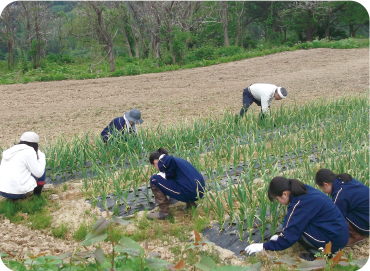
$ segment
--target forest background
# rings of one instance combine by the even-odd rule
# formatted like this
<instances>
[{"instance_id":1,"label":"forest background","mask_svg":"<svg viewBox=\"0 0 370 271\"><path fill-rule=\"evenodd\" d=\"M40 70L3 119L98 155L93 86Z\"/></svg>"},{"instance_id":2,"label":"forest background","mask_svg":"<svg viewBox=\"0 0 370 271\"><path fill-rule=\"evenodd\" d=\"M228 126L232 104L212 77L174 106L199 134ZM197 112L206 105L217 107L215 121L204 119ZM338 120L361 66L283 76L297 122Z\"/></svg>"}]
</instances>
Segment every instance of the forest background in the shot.
<instances>
[{"instance_id":1,"label":"forest background","mask_svg":"<svg viewBox=\"0 0 370 271\"><path fill-rule=\"evenodd\" d=\"M0 19L0 84L22 83L71 79L80 79L131 75L205 66L247 58L281 51L322 47L341 48L352 48L368 46L369 28L369 14L361 4L351 1L159 1L88 1L84 2L64 1L18 1L8 5L3 9ZM360 42L356 38L366 38Z\"/></svg>"}]
</instances>

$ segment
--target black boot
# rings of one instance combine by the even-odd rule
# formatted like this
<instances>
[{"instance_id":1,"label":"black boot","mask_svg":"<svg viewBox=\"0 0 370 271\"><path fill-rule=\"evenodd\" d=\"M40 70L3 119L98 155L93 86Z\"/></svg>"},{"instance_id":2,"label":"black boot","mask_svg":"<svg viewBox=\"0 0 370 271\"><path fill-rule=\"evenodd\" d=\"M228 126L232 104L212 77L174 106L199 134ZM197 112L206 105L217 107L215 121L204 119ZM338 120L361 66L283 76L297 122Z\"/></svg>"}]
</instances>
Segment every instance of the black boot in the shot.
<instances>
[{"instance_id":1,"label":"black boot","mask_svg":"<svg viewBox=\"0 0 370 271\"><path fill-rule=\"evenodd\" d=\"M300 256L301 258L306 260L308 261L312 261L316 259L315 254L319 252L320 252L317 247L312 244L303 234L298 241L298 243L309 253L301 253Z\"/></svg>"},{"instance_id":2,"label":"black boot","mask_svg":"<svg viewBox=\"0 0 370 271\"><path fill-rule=\"evenodd\" d=\"M44 185L36 185L38 186L34 188L34 193L33 194L37 196L41 196L41 192L43 188Z\"/></svg>"}]
</instances>

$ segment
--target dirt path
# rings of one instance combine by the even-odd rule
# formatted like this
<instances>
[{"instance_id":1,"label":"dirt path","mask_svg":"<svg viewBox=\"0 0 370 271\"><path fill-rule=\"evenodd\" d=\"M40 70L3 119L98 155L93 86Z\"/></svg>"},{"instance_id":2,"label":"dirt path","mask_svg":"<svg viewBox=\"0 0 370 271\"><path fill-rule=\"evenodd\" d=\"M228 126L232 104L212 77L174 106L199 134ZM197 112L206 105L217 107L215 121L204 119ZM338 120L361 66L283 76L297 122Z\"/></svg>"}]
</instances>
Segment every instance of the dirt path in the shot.
<instances>
[{"instance_id":1,"label":"dirt path","mask_svg":"<svg viewBox=\"0 0 370 271\"><path fill-rule=\"evenodd\" d=\"M287 52L201 68L145 75L85 80L75 80L51 82L35 82L26 84L0 85L0 106L2 114L0 125L0 146L4 147L19 139L20 135L27 130L33 130L41 136L41 145L45 138L52 139L61 134L72 135L91 130L97 134L114 118L133 108L141 109L144 121L142 127L156 126L160 122L164 125L189 119L201 115L218 114L223 110L229 109L238 114L242 104L242 90L251 83L260 82L272 83L286 87L289 93L288 98L283 101L273 101L272 108L285 104L304 103L320 97L330 98L369 92L369 49L350 49L346 50L332 49L313 49ZM255 111L258 106L252 106Z\"/></svg>"}]
</instances>

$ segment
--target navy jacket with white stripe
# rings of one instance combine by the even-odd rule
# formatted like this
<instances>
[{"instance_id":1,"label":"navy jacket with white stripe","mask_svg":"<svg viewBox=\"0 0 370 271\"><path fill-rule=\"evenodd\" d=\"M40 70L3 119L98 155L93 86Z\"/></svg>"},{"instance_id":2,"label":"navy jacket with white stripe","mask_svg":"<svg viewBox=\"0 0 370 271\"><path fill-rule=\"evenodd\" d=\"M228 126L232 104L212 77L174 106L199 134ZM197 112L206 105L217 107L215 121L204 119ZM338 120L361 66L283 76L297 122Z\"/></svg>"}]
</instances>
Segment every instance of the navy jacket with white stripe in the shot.
<instances>
[{"instance_id":1,"label":"navy jacket with white stripe","mask_svg":"<svg viewBox=\"0 0 370 271\"><path fill-rule=\"evenodd\" d=\"M334 203L337 206L344 216L352 225L357 231L363 234L369 234L369 187L354 179L348 182L342 182L340 178L337 178L333 183L331 196Z\"/></svg>"},{"instance_id":2,"label":"navy jacket with white stripe","mask_svg":"<svg viewBox=\"0 0 370 271\"><path fill-rule=\"evenodd\" d=\"M333 253L342 248L347 244L349 236L349 231L347 223L344 217L340 211L326 194L308 185L305 185L308 191L307 194L296 197L291 194L287 214L284 221L282 232L276 241L270 241L263 244L264 249L269 250L283 250L288 248L298 241L303 234L311 243L317 247L323 247L330 241L332 244L332 253Z\"/></svg>"},{"instance_id":3,"label":"navy jacket with white stripe","mask_svg":"<svg viewBox=\"0 0 370 271\"><path fill-rule=\"evenodd\" d=\"M116 135L113 133L117 132L121 132L123 135L126 131L126 124L125 120L123 116L119 117L118 117L112 120L107 127L105 127L101 133L102 139L103 137L104 142L107 142L109 138L110 135Z\"/></svg>"}]
</instances>

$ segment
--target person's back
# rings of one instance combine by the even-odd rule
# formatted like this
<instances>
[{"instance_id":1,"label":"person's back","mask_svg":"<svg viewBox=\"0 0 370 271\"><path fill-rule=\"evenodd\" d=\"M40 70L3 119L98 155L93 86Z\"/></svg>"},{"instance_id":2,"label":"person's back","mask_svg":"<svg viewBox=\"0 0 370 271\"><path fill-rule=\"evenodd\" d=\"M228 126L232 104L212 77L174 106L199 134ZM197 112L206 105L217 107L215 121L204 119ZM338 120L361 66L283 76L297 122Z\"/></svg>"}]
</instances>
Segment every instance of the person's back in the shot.
<instances>
[{"instance_id":1,"label":"person's back","mask_svg":"<svg viewBox=\"0 0 370 271\"><path fill-rule=\"evenodd\" d=\"M45 168L46 162L45 155L38 148L38 144L39 138L37 134L33 132L26 132L21 137L20 143L8 149L3 152L0 167L0 192L2 196L15 199L23 197L26 193L33 191L40 194L45 181Z\"/></svg>"},{"instance_id":2,"label":"person's back","mask_svg":"<svg viewBox=\"0 0 370 271\"><path fill-rule=\"evenodd\" d=\"M347 182L344 182L339 178L333 182L333 191L331 195L333 201L338 207L342 213L351 224L360 232L364 234L369 234L369 188L357 180L353 179Z\"/></svg>"}]
</instances>

